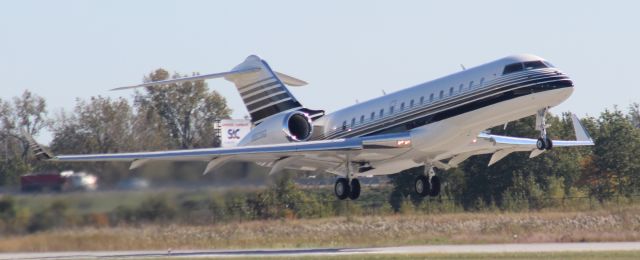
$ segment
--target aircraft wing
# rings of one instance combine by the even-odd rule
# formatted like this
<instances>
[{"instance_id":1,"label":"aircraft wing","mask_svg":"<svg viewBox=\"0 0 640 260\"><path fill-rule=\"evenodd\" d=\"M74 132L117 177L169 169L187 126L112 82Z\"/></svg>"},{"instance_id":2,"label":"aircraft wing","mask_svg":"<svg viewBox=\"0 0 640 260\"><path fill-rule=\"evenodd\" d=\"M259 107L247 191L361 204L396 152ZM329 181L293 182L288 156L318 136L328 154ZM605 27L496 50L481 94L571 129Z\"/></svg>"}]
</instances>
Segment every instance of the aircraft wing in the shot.
<instances>
[{"instance_id":1,"label":"aircraft wing","mask_svg":"<svg viewBox=\"0 0 640 260\"><path fill-rule=\"evenodd\" d=\"M486 133L480 133L472 144L468 145L465 150L450 157L449 163L440 163L440 168L456 167L461 162L474 155L485 154L492 154L489 164L489 166L497 162L513 152L530 152L530 158L536 157L546 150L539 150L536 145L537 139L505 136L499 135L494 135ZM572 114L572 122L575 132L576 140L552 140L554 147L564 147L587 146L595 145L593 141L584 127L576 116Z\"/></svg>"},{"instance_id":2,"label":"aircraft wing","mask_svg":"<svg viewBox=\"0 0 640 260\"><path fill-rule=\"evenodd\" d=\"M98 154L68 155L54 155L46 151L30 136L25 134L36 157L42 160L62 162L103 162L110 161L131 162L130 170L152 161L200 161L209 162L204 173L209 172L229 161L250 161L264 164L272 167L272 172L288 167L302 161L318 168L324 168L337 167L345 162L349 158L354 158L360 155L368 157L389 158L410 149L410 135L405 133L363 137L352 138L265 145L248 146L225 148L212 148L181 150L145 152Z\"/></svg>"}]
</instances>

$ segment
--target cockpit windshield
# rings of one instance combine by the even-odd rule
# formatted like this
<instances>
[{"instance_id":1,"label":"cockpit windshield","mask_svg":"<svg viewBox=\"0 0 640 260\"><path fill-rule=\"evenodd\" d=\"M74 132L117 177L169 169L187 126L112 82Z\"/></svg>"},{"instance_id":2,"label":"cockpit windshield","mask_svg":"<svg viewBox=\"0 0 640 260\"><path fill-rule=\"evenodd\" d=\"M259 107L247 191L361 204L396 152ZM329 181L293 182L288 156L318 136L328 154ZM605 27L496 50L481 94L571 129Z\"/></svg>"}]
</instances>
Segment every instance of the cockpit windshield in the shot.
<instances>
[{"instance_id":1,"label":"cockpit windshield","mask_svg":"<svg viewBox=\"0 0 640 260\"><path fill-rule=\"evenodd\" d=\"M528 62L524 62L524 70L530 70L535 69L546 68L547 66L541 61L530 61Z\"/></svg>"},{"instance_id":2,"label":"cockpit windshield","mask_svg":"<svg viewBox=\"0 0 640 260\"><path fill-rule=\"evenodd\" d=\"M537 60L539 61L529 61L520 63L516 63L510 64L506 66L505 67L503 71L503 75L522 71L526 70L530 70L543 68L554 67L553 65L545 61Z\"/></svg>"},{"instance_id":3,"label":"cockpit windshield","mask_svg":"<svg viewBox=\"0 0 640 260\"><path fill-rule=\"evenodd\" d=\"M521 63L513 63L515 64L510 64L504 67L503 75L509 74L511 73L518 72L523 70L523 64Z\"/></svg>"}]
</instances>

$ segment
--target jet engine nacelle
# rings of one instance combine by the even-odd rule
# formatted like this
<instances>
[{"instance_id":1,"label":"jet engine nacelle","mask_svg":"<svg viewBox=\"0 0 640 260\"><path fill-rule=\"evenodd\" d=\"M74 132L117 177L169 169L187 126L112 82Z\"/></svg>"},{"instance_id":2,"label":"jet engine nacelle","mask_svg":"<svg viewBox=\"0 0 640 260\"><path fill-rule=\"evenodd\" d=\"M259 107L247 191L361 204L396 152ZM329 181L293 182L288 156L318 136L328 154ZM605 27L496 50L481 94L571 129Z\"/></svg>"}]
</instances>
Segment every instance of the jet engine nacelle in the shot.
<instances>
[{"instance_id":1,"label":"jet engine nacelle","mask_svg":"<svg viewBox=\"0 0 640 260\"><path fill-rule=\"evenodd\" d=\"M313 126L312 121L308 114L298 111L293 111L289 112L285 112L274 115L266 119L252 130L252 131L241 140L238 146L284 143L303 141L308 140L312 135Z\"/></svg>"}]
</instances>

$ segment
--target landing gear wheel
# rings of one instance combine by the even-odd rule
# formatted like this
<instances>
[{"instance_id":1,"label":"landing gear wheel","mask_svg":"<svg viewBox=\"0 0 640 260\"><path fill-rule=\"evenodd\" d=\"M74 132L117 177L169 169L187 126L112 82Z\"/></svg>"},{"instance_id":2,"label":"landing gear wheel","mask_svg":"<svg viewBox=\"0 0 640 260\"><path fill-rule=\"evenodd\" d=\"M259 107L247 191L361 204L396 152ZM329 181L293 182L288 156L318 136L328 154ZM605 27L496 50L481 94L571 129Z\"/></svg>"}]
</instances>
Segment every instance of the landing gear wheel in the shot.
<instances>
[{"instance_id":1,"label":"landing gear wheel","mask_svg":"<svg viewBox=\"0 0 640 260\"><path fill-rule=\"evenodd\" d=\"M352 179L351 181L349 197L351 200L355 200L359 197L361 189L361 187L360 183L358 179Z\"/></svg>"},{"instance_id":2,"label":"landing gear wheel","mask_svg":"<svg viewBox=\"0 0 640 260\"><path fill-rule=\"evenodd\" d=\"M415 191L419 196L423 197L427 196L430 192L430 186L429 181L427 176L423 175L420 176L415 179L414 187Z\"/></svg>"},{"instance_id":3,"label":"landing gear wheel","mask_svg":"<svg viewBox=\"0 0 640 260\"><path fill-rule=\"evenodd\" d=\"M441 188L441 182L439 177L437 176L432 176L430 181L431 183L431 189L429 193L429 196L434 197L438 196L440 192Z\"/></svg>"},{"instance_id":4,"label":"landing gear wheel","mask_svg":"<svg viewBox=\"0 0 640 260\"><path fill-rule=\"evenodd\" d=\"M545 139L544 139L541 137L537 139L536 145L537 149L541 150L545 150L546 148L546 144L547 146Z\"/></svg>"},{"instance_id":5,"label":"landing gear wheel","mask_svg":"<svg viewBox=\"0 0 640 260\"><path fill-rule=\"evenodd\" d=\"M334 192L338 199L343 200L350 196L350 187L348 182L346 178L340 178L338 179L337 179L335 184L334 187Z\"/></svg>"},{"instance_id":6,"label":"landing gear wheel","mask_svg":"<svg viewBox=\"0 0 640 260\"><path fill-rule=\"evenodd\" d=\"M545 149L547 150L551 150L553 146L553 143L551 139L547 137L544 139L545 143Z\"/></svg>"}]
</instances>

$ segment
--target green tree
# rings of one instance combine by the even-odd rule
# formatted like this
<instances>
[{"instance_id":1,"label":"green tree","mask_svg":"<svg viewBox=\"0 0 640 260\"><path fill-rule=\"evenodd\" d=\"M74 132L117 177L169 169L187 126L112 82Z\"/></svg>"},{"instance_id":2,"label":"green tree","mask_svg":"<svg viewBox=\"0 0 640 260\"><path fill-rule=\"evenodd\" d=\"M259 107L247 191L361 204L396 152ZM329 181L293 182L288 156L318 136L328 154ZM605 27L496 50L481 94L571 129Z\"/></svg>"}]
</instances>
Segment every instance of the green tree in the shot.
<instances>
[{"instance_id":1,"label":"green tree","mask_svg":"<svg viewBox=\"0 0 640 260\"><path fill-rule=\"evenodd\" d=\"M590 190L590 194L595 196L602 200L609 198L615 194L630 195L638 191L638 178L636 173L640 170L640 158L636 155L640 154L640 131L633 126L629 117L625 116L616 106L612 111L607 109L602 113L598 119L598 128L595 137L595 144L592 157L584 164L585 168L583 174L583 182Z\"/></svg>"},{"instance_id":2,"label":"green tree","mask_svg":"<svg viewBox=\"0 0 640 260\"><path fill-rule=\"evenodd\" d=\"M108 97L91 97L88 101L77 99L76 104L72 113L63 112L58 115L52 127L54 137L51 144L51 148L54 153L65 154L113 153L136 150L132 128L133 112L131 107L124 98L113 99ZM55 164L58 169L86 169L100 176L101 181L108 183L114 183L123 175L128 172L126 163L92 163L74 164Z\"/></svg>"},{"instance_id":3,"label":"green tree","mask_svg":"<svg viewBox=\"0 0 640 260\"><path fill-rule=\"evenodd\" d=\"M48 126L46 104L44 98L38 96L27 90L19 97L14 97L12 102L0 100L0 155L3 159L0 162L0 184L5 185L16 185L21 174L27 173L37 166L36 162L32 160L28 157L30 149L27 138L21 133L25 131L33 136L37 136L44 127Z\"/></svg>"},{"instance_id":4,"label":"green tree","mask_svg":"<svg viewBox=\"0 0 640 260\"><path fill-rule=\"evenodd\" d=\"M228 118L231 110L226 103L226 99L215 91L209 91L207 84L203 81L194 81L181 83L150 87L146 87L146 93L137 93L135 98L136 106L141 111L154 112L158 114L162 126L168 133L174 147L185 149L199 147L210 147L219 145L213 134L214 120ZM169 73L163 69L158 69L144 79L148 82L165 80L170 78ZM171 78L179 78L187 76L176 73Z\"/></svg>"}]
</instances>

